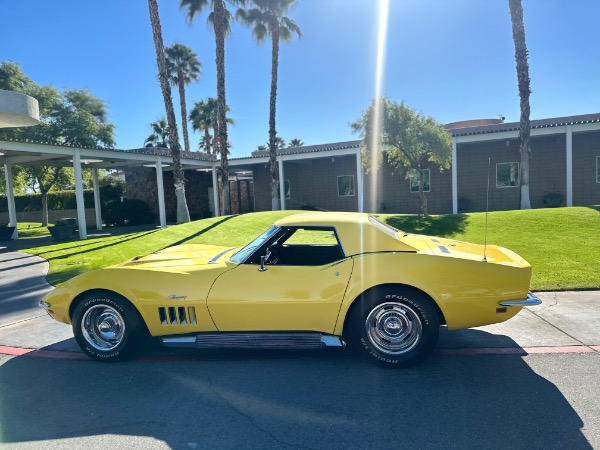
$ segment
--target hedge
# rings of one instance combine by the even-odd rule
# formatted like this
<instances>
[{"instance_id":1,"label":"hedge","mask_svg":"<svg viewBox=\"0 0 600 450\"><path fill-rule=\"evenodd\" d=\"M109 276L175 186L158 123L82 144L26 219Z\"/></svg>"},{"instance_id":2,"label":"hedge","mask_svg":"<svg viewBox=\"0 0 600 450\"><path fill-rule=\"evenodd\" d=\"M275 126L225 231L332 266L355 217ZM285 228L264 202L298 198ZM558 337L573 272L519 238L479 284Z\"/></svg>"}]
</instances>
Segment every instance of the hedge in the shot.
<instances>
[{"instance_id":1,"label":"hedge","mask_svg":"<svg viewBox=\"0 0 600 450\"><path fill-rule=\"evenodd\" d=\"M77 209L75 191L55 191L48 194L48 206L49 210ZM17 212L34 211L42 211L42 203L41 194L35 194L15 195L15 207ZM106 185L100 187L101 207L104 209L106 205L119 201L120 202L123 195L123 187L119 185ZM84 204L86 208L93 208L94 204L93 189L84 189ZM8 212L8 202L6 196L0 195L0 212Z\"/></svg>"}]
</instances>

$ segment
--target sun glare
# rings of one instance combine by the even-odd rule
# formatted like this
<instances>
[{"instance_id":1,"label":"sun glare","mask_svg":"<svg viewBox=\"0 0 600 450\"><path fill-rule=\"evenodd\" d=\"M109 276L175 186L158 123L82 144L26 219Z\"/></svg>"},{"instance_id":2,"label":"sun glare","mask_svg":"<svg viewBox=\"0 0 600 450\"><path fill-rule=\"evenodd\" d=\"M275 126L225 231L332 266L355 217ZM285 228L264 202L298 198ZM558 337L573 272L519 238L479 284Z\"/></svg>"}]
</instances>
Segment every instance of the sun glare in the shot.
<instances>
[{"instance_id":1,"label":"sun glare","mask_svg":"<svg viewBox=\"0 0 600 450\"><path fill-rule=\"evenodd\" d=\"M374 98L375 98L373 123L375 129L371 130L371 141L369 146L372 150L370 155L372 171L370 191L370 202L371 212L377 212L377 200L379 191L377 171L376 167L377 155L380 145L380 134L382 124L381 109L381 98L383 94L385 64L389 7L389 0L378 0L379 8L377 26L377 42L375 87Z\"/></svg>"}]
</instances>

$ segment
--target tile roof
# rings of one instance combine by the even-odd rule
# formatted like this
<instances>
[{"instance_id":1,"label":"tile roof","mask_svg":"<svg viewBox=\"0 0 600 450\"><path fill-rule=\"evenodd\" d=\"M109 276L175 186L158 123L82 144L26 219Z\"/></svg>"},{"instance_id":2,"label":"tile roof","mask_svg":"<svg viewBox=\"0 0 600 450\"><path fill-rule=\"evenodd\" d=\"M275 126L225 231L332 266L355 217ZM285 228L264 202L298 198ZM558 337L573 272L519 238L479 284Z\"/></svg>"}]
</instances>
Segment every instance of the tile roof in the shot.
<instances>
[{"instance_id":1,"label":"tile roof","mask_svg":"<svg viewBox=\"0 0 600 450\"><path fill-rule=\"evenodd\" d=\"M359 147L361 140L354 140L352 141L347 141L335 143L298 147L293 147L280 149L276 150L278 155L288 155L310 153L314 153L335 150L339 150L355 148ZM253 151L250 157L230 158L237 160L262 158L269 156L269 150L263 151Z\"/></svg>"},{"instance_id":2,"label":"tile roof","mask_svg":"<svg viewBox=\"0 0 600 450\"><path fill-rule=\"evenodd\" d=\"M580 115L536 120L531 120L531 129L548 128L568 125L592 123L596 123L600 122L600 112L593 114ZM512 122L510 123L505 123L490 125L450 129L450 131L453 137L501 132L512 131L519 131L519 122Z\"/></svg>"}]
</instances>

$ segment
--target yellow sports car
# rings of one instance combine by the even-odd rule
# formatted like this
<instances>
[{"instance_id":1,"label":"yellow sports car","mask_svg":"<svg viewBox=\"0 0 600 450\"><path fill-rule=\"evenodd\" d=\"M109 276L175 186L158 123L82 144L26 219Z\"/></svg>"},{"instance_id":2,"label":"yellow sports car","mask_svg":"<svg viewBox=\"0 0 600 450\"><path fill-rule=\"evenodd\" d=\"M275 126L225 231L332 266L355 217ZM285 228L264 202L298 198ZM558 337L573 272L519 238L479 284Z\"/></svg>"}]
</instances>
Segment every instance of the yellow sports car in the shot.
<instances>
[{"instance_id":1,"label":"yellow sports car","mask_svg":"<svg viewBox=\"0 0 600 450\"><path fill-rule=\"evenodd\" d=\"M540 300L528 292L532 268L524 259L506 248L476 245L447 239L404 233L367 214L347 213L309 213L289 216L280 220L243 248L232 248L202 245L180 245L133 259L118 265L80 275L60 285L39 303L56 320L72 325L76 341L85 353L96 360L121 361L134 353L140 340L152 335L168 347L313 349L350 344L369 357L383 364L404 367L414 365L428 356L436 345L441 324L452 330L501 322L513 317L525 306L540 304Z\"/></svg>"}]
</instances>

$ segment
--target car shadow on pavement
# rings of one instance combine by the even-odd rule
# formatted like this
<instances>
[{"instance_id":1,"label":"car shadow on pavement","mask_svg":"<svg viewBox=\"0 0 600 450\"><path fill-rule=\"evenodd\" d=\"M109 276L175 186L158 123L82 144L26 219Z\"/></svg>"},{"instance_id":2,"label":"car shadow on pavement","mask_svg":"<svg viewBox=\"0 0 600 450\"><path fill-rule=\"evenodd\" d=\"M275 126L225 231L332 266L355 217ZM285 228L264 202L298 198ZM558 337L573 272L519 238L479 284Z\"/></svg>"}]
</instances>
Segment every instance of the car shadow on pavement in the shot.
<instances>
[{"instance_id":1,"label":"car shadow on pavement","mask_svg":"<svg viewBox=\"0 0 600 450\"><path fill-rule=\"evenodd\" d=\"M85 359L73 360L24 356L12 358L0 366L0 442L11 443L44 441L70 438L74 448L89 442L88 437L100 435L132 446L159 441L172 448L392 448L553 448L592 449L582 432L583 422L557 387L534 371L522 356L432 356L418 367L401 370L385 370L344 350L318 352L246 351L152 351L134 362L106 364ZM486 338L483 331L474 330L471 339ZM503 343L517 346L510 338L502 336ZM58 343L43 349L47 351L61 347Z\"/></svg>"}]
</instances>

